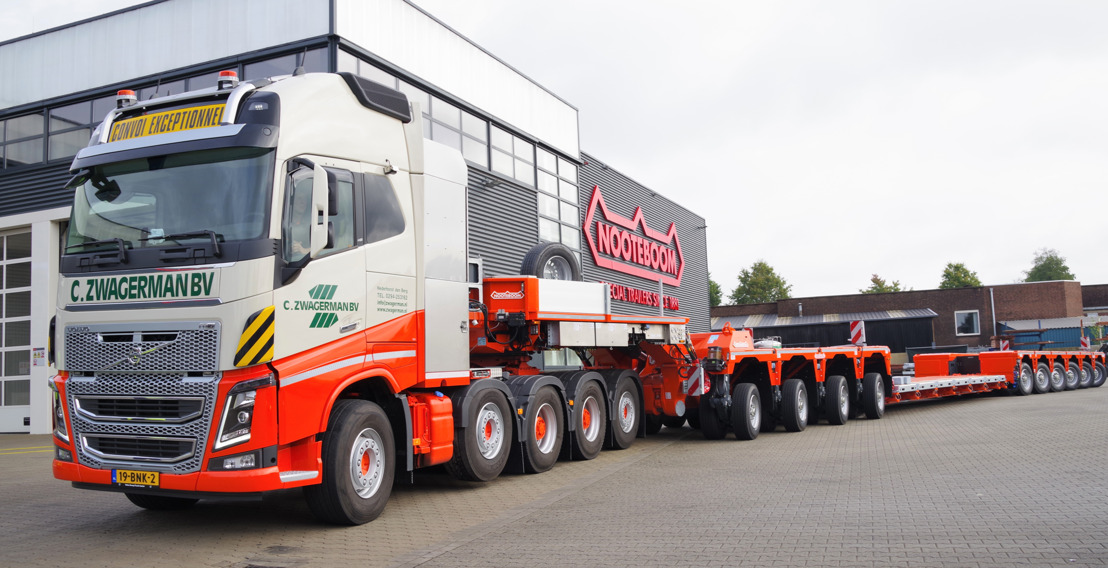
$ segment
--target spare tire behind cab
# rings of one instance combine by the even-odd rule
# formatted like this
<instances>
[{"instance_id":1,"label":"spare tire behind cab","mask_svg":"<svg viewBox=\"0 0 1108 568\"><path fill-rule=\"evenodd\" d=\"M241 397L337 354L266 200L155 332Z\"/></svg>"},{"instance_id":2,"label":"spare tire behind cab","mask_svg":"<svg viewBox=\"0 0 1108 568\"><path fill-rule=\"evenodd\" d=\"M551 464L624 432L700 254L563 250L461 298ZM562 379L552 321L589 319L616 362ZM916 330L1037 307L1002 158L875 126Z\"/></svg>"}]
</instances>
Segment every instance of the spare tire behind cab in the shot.
<instances>
[{"instance_id":1,"label":"spare tire behind cab","mask_svg":"<svg viewBox=\"0 0 1108 568\"><path fill-rule=\"evenodd\" d=\"M573 252L565 246L558 243L547 242L538 244L528 251L521 264L520 274L548 279L581 281L581 272L580 267Z\"/></svg>"}]
</instances>

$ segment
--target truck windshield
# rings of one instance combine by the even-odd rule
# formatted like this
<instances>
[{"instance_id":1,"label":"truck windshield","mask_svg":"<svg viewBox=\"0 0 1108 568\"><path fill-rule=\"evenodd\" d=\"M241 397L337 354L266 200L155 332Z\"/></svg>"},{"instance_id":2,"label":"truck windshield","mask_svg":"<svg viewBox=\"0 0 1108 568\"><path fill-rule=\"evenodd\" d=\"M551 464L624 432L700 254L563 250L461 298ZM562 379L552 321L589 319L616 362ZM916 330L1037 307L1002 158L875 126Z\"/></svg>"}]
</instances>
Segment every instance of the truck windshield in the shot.
<instances>
[{"instance_id":1,"label":"truck windshield","mask_svg":"<svg viewBox=\"0 0 1108 568\"><path fill-rule=\"evenodd\" d=\"M75 254L119 246L120 239L128 249L174 245L189 239L216 240L220 242L261 238L267 234L274 159L272 149L244 148L226 148L139 159L95 166L80 173L69 186L76 190L68 234L66 253Z\"/></svg>"}]
</instances>

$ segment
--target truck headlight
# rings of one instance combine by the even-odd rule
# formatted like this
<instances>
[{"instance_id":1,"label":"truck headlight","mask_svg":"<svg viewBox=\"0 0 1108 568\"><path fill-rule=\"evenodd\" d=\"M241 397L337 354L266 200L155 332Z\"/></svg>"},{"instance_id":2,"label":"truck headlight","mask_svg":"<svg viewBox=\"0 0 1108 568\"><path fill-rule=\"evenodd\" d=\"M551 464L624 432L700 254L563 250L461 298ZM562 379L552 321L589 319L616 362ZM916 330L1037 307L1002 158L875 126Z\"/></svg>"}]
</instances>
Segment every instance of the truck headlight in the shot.
<instances>
[{"instance_id":1,"label":"truck headlight","mask_svg":"<svg viewBox=\"0 0 1108 568\"><path fill-rule=\"evenodd\" d=\"M224 407L216 441L213 447L216 451L249 441L251 432L255 401L257 390L265 387L275 385L275 380L271 374L261 378L245 381L234 386L229 392Z\"/></svg>"},{"instance_id":2,"label":"truck headlight","mask_svg":"<svg viewBox=\"0 0 1108 568\"><path fill-rule=\"evenodd\" d=\"M59 391L53 380L49 382L52 395L52 417L53 435L67 443L70 441L67 430L64 410Z\"/></svg>"}]
</instances>

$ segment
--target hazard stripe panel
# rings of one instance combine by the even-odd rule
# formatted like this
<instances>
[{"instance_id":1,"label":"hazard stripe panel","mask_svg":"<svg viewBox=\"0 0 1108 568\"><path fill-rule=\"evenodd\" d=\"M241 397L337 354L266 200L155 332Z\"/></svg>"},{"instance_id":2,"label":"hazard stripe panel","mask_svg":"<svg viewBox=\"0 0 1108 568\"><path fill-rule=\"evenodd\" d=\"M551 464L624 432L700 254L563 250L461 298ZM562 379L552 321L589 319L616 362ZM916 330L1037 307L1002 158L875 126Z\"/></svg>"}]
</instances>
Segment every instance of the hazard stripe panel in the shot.
<instances>
[{"instance_id":1,"label":"hazard stripe panel","mask_svg":"<svg viewBox=\"0 0 1108 568\"><path fill-rule=\"evenodd\" d=\"M261 363L272 361L274 354L275 306L270 306L255 313L248 318L238 344L233 364L237 367L244 367Z\"/></svg>"}]
</instances>

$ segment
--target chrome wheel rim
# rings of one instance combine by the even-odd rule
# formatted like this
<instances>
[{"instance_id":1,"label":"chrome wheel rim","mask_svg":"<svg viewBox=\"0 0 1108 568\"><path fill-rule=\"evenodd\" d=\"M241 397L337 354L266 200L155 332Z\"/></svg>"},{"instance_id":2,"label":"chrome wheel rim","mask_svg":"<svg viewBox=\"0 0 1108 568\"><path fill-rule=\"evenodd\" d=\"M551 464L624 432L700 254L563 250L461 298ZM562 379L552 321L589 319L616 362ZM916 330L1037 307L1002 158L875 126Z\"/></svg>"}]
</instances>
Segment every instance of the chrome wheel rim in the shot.
<instances>
[{"instance_id":1,"label":"chrome wheel rim","mask_svg":"<svg viewBox=\"0 0 1108 568\"><path fill-rule=\"evenodd\" d=\"M849 397L845 383L841 383L839 389L838 395L839 399L839 406L840 416L847 416L849 413Z\"/></svg>"},{"instance_id":2,"label":"chrome wheel rim","mask_svg":"<svg viewBox=\"0 0 1108 568\"><path fill-rule=\"evenodd\" d=\"M543 267L543 276L545 279L564 280L572 280L572 273L571 268L567 260L559 256L554 256L547 260Z\"/></svg>"},{"instance_id":3,"label":"chrome wheel rim","mask_svg":"<svg viewBox=\"0 0 1108 568\"><path fill-rule=\"evenodd\" d=\"M599 402L591 396L586 399L582 405L581 422L579 426L582 430L585 440L592 442L598 439L601 427L599 409Z\"/></svg>"},{"instance_id":4,"label":"chrome wheel rim","mask_svg":"<svg viewBox=\"0 0 1108 568\"><path fill-rule=\"evenodd\" d=\"M618 422L621 430L626 433L632 432L635 418L635 405L634 400L630 392L625 391L621 394L618 406Z\"/></svg>"},{"instance_id":5,"label":"chrome wheel rim","mask_svg":"<svg viewBox=\"0 0 1108 568\"><path fill-rule=\"evenodd\" d=\"M550 404L544 403L540 407L536 414L535 427L535 440L537 449L544 454L548 454L553 450L558 437L558 428L557 417L553 408Z\"/></svg>"},{"instance_id":6,"label":"chrome wheel rim","mask_svg":"<svg viewBox=\"0 0 1108 568\"><path fill-rule=\"evenodd\" d=\"M758 397L752 392L748 400L748 420L751 427L755 430L760 429L760 410L761 406Z\"/></svg>"},{"instance_id":7,"label":"chrome wheel rim","mask_svg":"<svg viewBox=\"0 0 1108 568\"><path fill-rule=\"evenodd\" d=\"M492 459L500 453L504 438L504 422L499 408L494 402L487 402L479 411L475 431L479 451L485 459Z\"/></svg>"},{"instance_id":8,"label":"chrome wheel rim","mask_svg":"<svg viewBox=\"0 0 1108 568\"><path fill-rule=\"evenodd\" d=\"M350 469L351 479L355 492L362 498L372 497L379 489L383 480L386 463L383 453L384 446L382 438L376 430L368 428L361 431L354 440L350 457Z\"/></svg>"}]
</instances>

